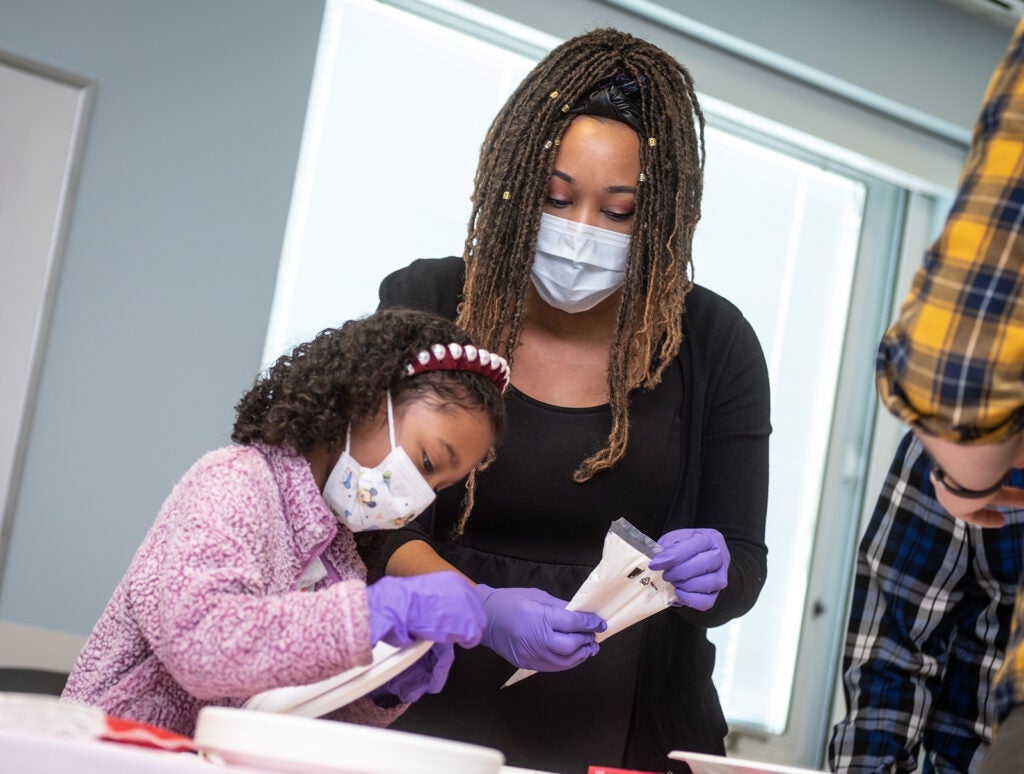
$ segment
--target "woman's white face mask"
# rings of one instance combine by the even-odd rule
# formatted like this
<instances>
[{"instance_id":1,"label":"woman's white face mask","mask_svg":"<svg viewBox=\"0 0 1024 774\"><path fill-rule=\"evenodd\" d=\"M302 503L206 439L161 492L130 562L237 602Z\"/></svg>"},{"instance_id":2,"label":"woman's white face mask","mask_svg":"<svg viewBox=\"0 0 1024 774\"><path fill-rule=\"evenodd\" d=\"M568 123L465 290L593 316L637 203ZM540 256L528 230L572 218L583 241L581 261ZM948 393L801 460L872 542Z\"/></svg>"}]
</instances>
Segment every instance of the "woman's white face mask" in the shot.
<instances>
[{"instance_id":1,"label":"woman's white face mask","mask_svg":"<svg viewBox=\"0 0 1024 774\"><path fill-rule=\"evenodd\" d=\"M531 278L537 292L547 304L570 314L589 310L610 296L622 285L631 236L579 223L543 213L541 217Z\"/></svg>"},{"instance_id":2,"label":"woman's white face mask","mask_svg":"<svg viewBox=\"0 0 1024 774\"><path fill-rule=\"evenodd\" d=\"M364 467L349 454L349 438L323 489L324 499L340 523L354 532L399 528L419 516L435 499L435 492L401 446L395 444L392 402L389 392L386 399L391 452L375 467Z\"/></svg>"}]
</instances>

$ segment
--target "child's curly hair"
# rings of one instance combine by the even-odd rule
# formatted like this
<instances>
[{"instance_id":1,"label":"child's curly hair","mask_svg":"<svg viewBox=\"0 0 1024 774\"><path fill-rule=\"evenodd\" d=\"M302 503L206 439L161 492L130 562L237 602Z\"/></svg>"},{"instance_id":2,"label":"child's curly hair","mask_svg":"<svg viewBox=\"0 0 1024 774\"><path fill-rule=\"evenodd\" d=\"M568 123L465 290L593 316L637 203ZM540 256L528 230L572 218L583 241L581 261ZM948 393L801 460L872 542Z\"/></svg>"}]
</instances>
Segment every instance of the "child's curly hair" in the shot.
<instances>
[{"instance_id":1,"label":"child's curly hair","mask_svg":"<svg viewBox=\"0 0 1024 774\"><path fill-rule=\"evenodd\" d=\"M409 377L404 368L418 353L436 343L473 344L469 336L453 322L426 312L403 309L388 309L319 333L313 340L299 345L289 354L281 357L259 377L237 404L232 440L246 445L259 441L272 445L289 444L302 454L309 451L320 441L332 446L344 443L348 426L375 418L388 390L396 408L413 399L423 397L435 401L439 409L483 410L490 419L496 443L504 434L507 421L503 399L496 385L482 374L465 371L431 371Z\"/></svg>"}]
</instances>

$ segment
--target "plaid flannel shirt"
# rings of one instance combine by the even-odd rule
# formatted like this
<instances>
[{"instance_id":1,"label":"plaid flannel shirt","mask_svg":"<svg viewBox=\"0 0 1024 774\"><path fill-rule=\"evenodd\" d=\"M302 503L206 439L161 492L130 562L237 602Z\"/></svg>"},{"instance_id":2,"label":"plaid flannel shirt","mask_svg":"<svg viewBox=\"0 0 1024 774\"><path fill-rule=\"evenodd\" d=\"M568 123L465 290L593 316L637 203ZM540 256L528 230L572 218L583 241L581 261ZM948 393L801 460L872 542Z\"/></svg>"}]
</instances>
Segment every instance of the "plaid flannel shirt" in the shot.
<instances>
[{"instance_id":1,"label":"plaid flannel shirt","mask_svg":"<svg viewBox=\"0 0 1024 774\"><path fill-rule=\"evenodd\" d=\"M921 428L930 434L955 442L998 442L1024 430L1024 202L1024 25L1022 21L990 83L954 203L942 233L926 255L899 316L881 340L876 363L877 388L885 405L904 422Z\"/></svg>"},{"instance_id":2,"label":"plaid flannel shirt","mask_svg":"<svg viewBox=\"0 0 1024 774\"><path fill-rule=\"evenodd\" d=\"M1024 566L1024 511L1009 512L1007 526L998 530L982 529L950 517L937 501L929 475L932 461L917 439L909 432L900 444L858 551L855 584L844 651L844 686L848 715L833 728L828 761L835 772L916 772L920 747L925 749L924 772L958 773L973 771L988 749L997 712L991 682L1000 664L1010 633L1015 591ZM1024 486L1024 472L1015 469L1010 482Z\"/></svg>"}]
</instances>

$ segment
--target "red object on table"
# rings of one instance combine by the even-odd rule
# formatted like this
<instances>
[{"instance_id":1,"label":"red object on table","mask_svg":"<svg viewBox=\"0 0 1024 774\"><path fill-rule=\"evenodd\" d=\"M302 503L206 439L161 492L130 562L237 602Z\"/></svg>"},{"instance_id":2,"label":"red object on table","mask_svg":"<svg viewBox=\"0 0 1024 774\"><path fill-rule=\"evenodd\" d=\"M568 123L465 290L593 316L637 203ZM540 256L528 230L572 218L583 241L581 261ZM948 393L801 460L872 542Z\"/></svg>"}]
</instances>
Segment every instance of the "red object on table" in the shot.
<instances>
[{"instance_id":1,"label":"red object on table","mask_svg":"<svg viewBox=\"0 0 1024 774\"><path fill-rule=\"evenodd\" d=\"M107 715L104 726L98 737L104 740L155 748L177 752L187 752L195 749L192 739L149 724Z\"/></svg>"},{"instance_id":2,"label":"red object on table","mask_svg":"<svg viewBox=\"0 0 1024 774\"><path fill-rule=\"evenodd\" d=\"M587 774L665 774L662 772L650 772L635 770L631 770L616 768L612 768L601 766L589 766Z\"/></svg>"},{"instance_id":3,"label":"red object on table","mask_svg":"<svg viewBox=\"0 0 1024 774\"><path fill-rule=\"evenodd\" d=\"M195 752L195 746L191 738L142 722L105 714L100 708L48 695L0 692L0 731L31 733L54 737L108 741L174 752Z\"/></svg>"}]
</instances>

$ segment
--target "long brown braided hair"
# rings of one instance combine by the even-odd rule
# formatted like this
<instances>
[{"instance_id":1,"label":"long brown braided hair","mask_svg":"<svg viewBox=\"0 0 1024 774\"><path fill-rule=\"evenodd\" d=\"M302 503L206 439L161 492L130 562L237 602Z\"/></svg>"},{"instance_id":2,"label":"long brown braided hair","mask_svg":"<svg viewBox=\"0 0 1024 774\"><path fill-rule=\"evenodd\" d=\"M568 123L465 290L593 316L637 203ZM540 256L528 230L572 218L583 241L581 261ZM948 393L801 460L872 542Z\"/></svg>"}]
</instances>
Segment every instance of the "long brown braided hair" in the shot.
<instances>
[{"instance_id":1,"label":"long brown braided hair","mask_svg":"<svg viewBox=\"0 0 1024 774\"><path fill-rule=\"evenodd\" d=\"M639 84L641 174L620 307L610 350L608 376L612 426L605 447L581 462L573 477L578 482L586 481L599 471L613 467L625 454L629 431L628 394L635 387L654 387L682 344L682 314L691 282L691 243L700 214L704 160L704 120L689 72L666 52L645 41L614 29L597 29L560 44L528 74L494 119L481 148L465 251L466 278L457 321L484 346L505 355L511 363L521 335L526 296L541 215L560 142L581 101L594 89L619 77Z\"/></svg>"}]
</instances>

